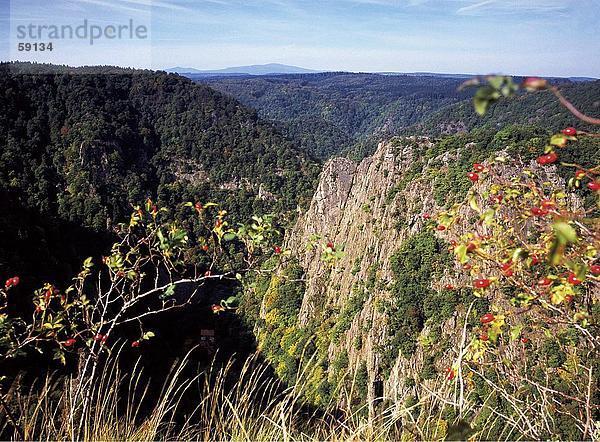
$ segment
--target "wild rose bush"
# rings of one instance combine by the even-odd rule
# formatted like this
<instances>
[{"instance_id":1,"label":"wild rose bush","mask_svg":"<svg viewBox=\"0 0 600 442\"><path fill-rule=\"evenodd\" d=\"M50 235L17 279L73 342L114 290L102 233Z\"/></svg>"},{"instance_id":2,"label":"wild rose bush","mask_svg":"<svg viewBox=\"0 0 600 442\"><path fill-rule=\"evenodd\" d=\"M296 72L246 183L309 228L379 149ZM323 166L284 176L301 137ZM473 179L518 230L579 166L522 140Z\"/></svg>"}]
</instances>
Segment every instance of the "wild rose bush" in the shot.
<instances>
[{"instance_id":1,"label":"wild rose bush","mask_svg":"<svg viewBox=\"0 0 600 442\"><path fill-rule=\"evenodd\" d=\"M510 416L511 428L528 438L566 437L574 439L599 438L600 400L597 389L600 376L598 364L600 302L600 164L588 169L576 164L560 163L561 149L576 149L578 138L598 136L569 126L553 136L532 165L500 155L484 164L475 164L465 178L474 183L465 202L437 215L436 228L450 241L461 277L470 279L474 295L490 300L490 311L478 312L478 325L472 327L471 337L464 340L454 364L448 368L448 380L456 384L456 392L462 402L469 397L483 404L479 417L495 414L500 418ZM474 97L475 110L482 115L492 101L515 94L519 87L508 77L488 77ZM529 91L550 89L571 112L588 123L600 124L597 119L583 115L569 103L556 88L543 79L527 78L521 86ZM557 167L568 167L573 171L566 185L555 173ZM473 225L472 230L465 233L457 228L459 221ZM482 84L480 79L468 83Z\"/></svg>"},{"instance_id":2,"label":"wild rose bush","mask_svg":"<svg viewBox=\"0 0 600 442\"><path fill-rule=\"evenodd\" d=\"M167 208L159 208L149 199L144 206L135 207L128 223L118 225L117 238L108 255L98 259L86 258L80 272L68 287L62 288L46 283L33 294L31 316L20 314L15 310L15 289L27 275L9 277L0 289L0 362L22 358L33 352L49 355L64 364L69 358L78 362L79 387L72 395L80 398L81 412L88 406L85 393L101 376L103 359L124 344L135 349L154 337L153 330L146 330L144 325L147 318L185 307L193 303L208 303L208 283L224 283L233 288L254 269L265 255L289 255L280 247L271 245L280 233L274 226L274 216L253 217L252 222L246 225L231 226L227 214L214 203L185 203L179 210L185 214L184 222L176 221ZM234 308L238 300L232 295L211 306L214 313ZM138 329L137 336L132 339L131 328Z\"/></svg>"}]
</instances>

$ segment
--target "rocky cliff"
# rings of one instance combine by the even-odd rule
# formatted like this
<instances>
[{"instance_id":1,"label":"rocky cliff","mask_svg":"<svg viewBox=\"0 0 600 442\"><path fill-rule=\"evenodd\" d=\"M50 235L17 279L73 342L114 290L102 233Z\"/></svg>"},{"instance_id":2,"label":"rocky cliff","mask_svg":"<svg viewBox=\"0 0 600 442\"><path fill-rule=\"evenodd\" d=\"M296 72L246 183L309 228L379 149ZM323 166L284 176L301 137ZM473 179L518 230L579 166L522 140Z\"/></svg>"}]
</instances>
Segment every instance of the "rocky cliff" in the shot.
<instances>
[{"instance_id":1,"label":"rocky cliff","mask_svg":"<svg viewBox=\"0 0 600 442\"><path fill-rule=\"evenodd\" d=\"M341 315L353 294L359 289L365 289L362 305L358 307L338 343L331 342L328 358L333 361L342 349L348 353L349 368L356 368L365 361L369 380L368 398L372 400L383 393L386 398L398 399L406 393L402 389L405 378L416 377L422 369L423 355L419 352L409 359L399 357L388 377L383 375L380 360L383 352L399 352L395 349L385 347L388 333L386 314L380 306L389 296L389 287L393 279L391 258L405 240L423 229L425 222L421 213L437 211L438 207L433 195L432 183L421 180L414 180L401 189L398 184L406 181L406 175L417 159L415 155L432 147L433 143L426 137L411 138L380 144L376 153L357 164L347 159L337 158L327 162L322 173L320 182L308 211L298 222L288 239L287 247L293 250L306 251L300 254L299 261L306 273L306 290L300 310L299 321L304 324L321 313L326 305ZM322 259L323 247L306 247L319 236L321 242L332 242L335 248L344 250L341 258L332 265ZM453 331L456 322L452 318L446 328Z\"/></svg>"},{"instance_id":2,"label":"rocky cliff","mask_svg":"<svg viewBox=\"0 0 600 442\"><path fill-rule=\"evenodd\" d=\"M358 164L338 157L327 162L309 209L299 220L288 236L286 247L298 253L298 262L304 271L304 293L298 312L297 327L308 327L316 322L320 333L327 333L326 355L329 380L333 370L347 369L362 376L368 387L364 398L373 406L376 397L384 397L391 403L403 403L421 393L413 380L422 385L434 382L456 357L456 350L462 337L466 310L474 298L469 290L454 290L454 286L470 286L473 275L456 276L458 267L447 251L447 233L435 231L427 214L439 212L454 201L463 199L466 192L458 186L450 186L440 193L440 187L454 174L460 183L467 181L459 163L471 163L475 151L481 161L492 153L473 143L467 143L454 149L440 149L427 137L407 137L380 144L375 154ZM564 182L552 171L541 170L532 162L528 164L556 187L564 187ZM398 309L390 305L399 290L405 298L399 301L409 306ZM411 255L411 261L419 261L414 268L400 265L403 254ZM500 171L507 178L515 174L514 165ZM478 229L465 218L463 230ZM478 307L486 308L482 299Z\"/></svg>"}]
</instances>

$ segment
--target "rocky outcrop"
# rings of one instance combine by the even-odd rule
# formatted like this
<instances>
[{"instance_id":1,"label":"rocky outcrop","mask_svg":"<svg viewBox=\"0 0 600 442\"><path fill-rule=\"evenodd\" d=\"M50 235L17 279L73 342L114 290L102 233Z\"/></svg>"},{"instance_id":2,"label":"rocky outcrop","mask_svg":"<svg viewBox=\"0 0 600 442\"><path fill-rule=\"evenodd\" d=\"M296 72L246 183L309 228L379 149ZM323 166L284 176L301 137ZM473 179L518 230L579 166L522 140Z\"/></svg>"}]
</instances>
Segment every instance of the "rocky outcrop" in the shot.
<instances>
[{"instance_id":1,"label":"rocky outcrop","mask_svg":"<svg viewBox=\"0 0 600 442\"><path fill-rule=\"evenodd\" d=\"M412 137L400 141L380 144L375 154L357 164L347 159L335 158L325 164L320 183L307 213L302 216L288 238L287 247L300 252L299 260L306 272L306 290L298 321L305 323L316 315L326 305L341 311L356 287L373 278L377 281L370 290L362 308L353 319L339 345L332 344L330 349L331 359L344 348L348 353L350 367L366 362L369 379L369 395L372 400L382 393L374 391L381 382L380 364L381 350L386 338L386 317L376 305L387 296L387 286L392 280L390 258L406 238L423 228L422 212L435 210L437 206L433 198L431 185L418 180L407 184L407 189L397 189L414 160L415 152L425 150L433 144L427 137ZM401 377L407 377L410 371L419 370L418 354L402 368L398 365L385 384L384 388L386 397L396 397L402 393L397 390L399 371L403 372ZM333 242L336 248L343 248L344 254L332 267L321 259L322 247L306 248L319 235L321 242ZM359 349L356 341L362 341Z\"/></svg>"},{"instance_id":2,"label":"rocky outcrop","mask_svg":"<svg viewBox=\"0 0 600 442\"><path fill-rule=\"evenodd\" d=\"M353 315L339 342L330 342L329 358L332 362L341 352L347 352L349 369L354 370L366 362L369 402L382 395L393 403L401 403L415 387L406 385L405 378L418 378L426 357L421 346L409 357L403 357L397 349L386 347L386 340L389 333L386 315L381 306L389 297L389 290L393 277L391 258L406 239L425 229L424 213L435 213L441 209L434 195L434 180L427 175L432 169L438 174L447 173L448 166L459 159L461 149L445 152L426 160L418 156L432 151L433 143L428 137L409 137L380 144L375 154L358 164L346 159L338 158L328 161L324 167L319 185L309 209L299 220L288 236L286 247L298 252L298 259L306 274L306 290L298 318L300 326L318 317L326 309L342 312L357 289L368 285L364 302ZM464 308L459 306L452 317L446 318L441 326L442 339L449 348L455 347L462 335ZM333 264L322 259L326 250L322 245L331 242L345 253ZM449 271L432 283L432 288L440 288L447 284L470 283L457 280L454 271ZM381 361L384 356L396 359L390 373L383 374ZM437 369L441 370L453 356L448 355L447 360L436 360ZM559 187L565 185L555 176L548 176ZM502 173L509 177L514 172L508 165ZM423 167L416 172L412 169L418 159ZM429 333L426 323L421 336ZM473 228L471 224L465 224L465 230Z\"/></svg>"}]
</instances>

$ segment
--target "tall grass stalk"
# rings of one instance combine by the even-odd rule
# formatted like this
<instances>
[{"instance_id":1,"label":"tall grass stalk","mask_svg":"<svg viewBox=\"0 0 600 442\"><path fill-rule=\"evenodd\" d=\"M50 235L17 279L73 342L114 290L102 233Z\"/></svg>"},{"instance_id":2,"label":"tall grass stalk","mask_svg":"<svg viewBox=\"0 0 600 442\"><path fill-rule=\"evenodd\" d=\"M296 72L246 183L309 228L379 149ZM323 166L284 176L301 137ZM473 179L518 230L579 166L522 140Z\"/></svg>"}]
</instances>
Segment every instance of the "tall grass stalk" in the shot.
<instances>
[{"instance_id":1,"label":"tall grass stalk","mask_svg":"<svg viewBox=\"0 0 600 442\"><path fill-rule=\"evenodd\" d=\"M378 408L378 413L370 417L364 410L369 404L343 409L332 405L326 409L316 409L305 402L303 391L310 373L302 372L294 386L285 386L273 376L269 365L256 355L239 362L234 357L223 363L216 363L190 377L191 361L189 355L176 364L164 381L160 394L154 395L139 364L135 365L129 374L119 368L116 355L104 364L101 375L88 393L89 405L84 413L74 392L78 386L79 379L48 377L22 394L17 388L9 399L13 405L25 438L31 440L93 440L114 441L171 440L298 441L415 440L442 440L447 434L449 422L441 416L444 410L453 406L453 389L443 378L433 382L428 391L414 406L402 406L400 401L387 401L393 405ZM19 440L19 434L5 422L2 434ZM351 397L356 381L352 378L341 395ZM474 404L466 404L466 414L475 412ZM152 406L147 406L151 396L159 396ZM508 430L507 437L515 438ZM489 419L499 419L495 414Z\"/></svg>"}]
</instances>

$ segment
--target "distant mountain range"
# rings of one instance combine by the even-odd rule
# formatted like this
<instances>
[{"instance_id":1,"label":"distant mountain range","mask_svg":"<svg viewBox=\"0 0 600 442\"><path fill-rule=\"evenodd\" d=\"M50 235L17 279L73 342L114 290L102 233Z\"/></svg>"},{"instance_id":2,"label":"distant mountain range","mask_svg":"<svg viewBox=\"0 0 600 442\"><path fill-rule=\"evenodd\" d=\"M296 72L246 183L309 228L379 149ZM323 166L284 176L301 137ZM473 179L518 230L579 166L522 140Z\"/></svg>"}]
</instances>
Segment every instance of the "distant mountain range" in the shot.
<instances>
[{"instance_id":1,"label":"distant mountain range","mask_svg":"<svg viewBox=\"0 0 600 442\"><path fill-rule=\"evenodd\" d=\"M180 67L176 67L164 70L167 72L182 74L188 74L212 76L215 75L262 75L285 74L295 74L318 73L319 71L293 66L275 63L268 64L232 67L216 70L200 70L192 68Z\"/></svg>"},{"instance_id":2,"label":"distant mountain range","mask_svg":"<svg viewBox=\"0 0 600 442\"><path fill-rule=\"evenodd\" d=\"M195 79L203 77L222 76L249 76L299 74L304 74L330 72L333 71L313 70L295 66L276 63L268 63L270 64L240 66L214 70L200 70L188 67L175 67L164 70L167 72L180 74ZM384 72L376 72L377 74L393 76L398 75L408 76L431 77L454 79L463 79L475 77L475 74L450 73L420 72L399 72L388 71ZM597 80L597 78L589 77L562 77L573 82L592 81Z\"/></svg>"}]
</instances>

